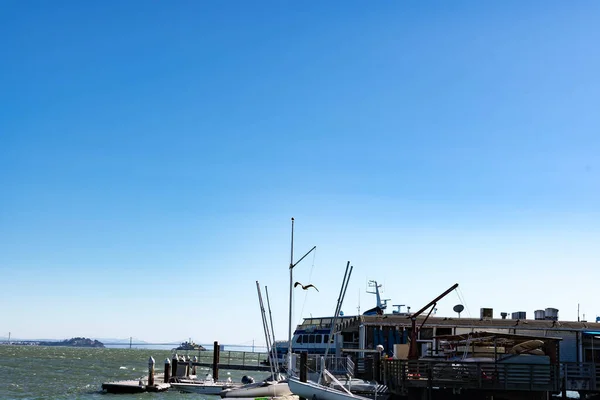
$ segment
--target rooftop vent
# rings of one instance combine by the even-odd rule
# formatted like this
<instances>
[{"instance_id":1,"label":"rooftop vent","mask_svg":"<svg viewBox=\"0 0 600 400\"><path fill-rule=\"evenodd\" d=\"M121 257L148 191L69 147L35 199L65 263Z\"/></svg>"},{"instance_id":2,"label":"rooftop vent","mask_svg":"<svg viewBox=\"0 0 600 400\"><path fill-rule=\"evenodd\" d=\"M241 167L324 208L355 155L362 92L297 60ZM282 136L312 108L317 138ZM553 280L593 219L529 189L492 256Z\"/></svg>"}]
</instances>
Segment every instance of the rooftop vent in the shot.
<instances>
[{"instance_id":1,"label":"rooftop vent","mask_svg":"<svg viewBox=\"0 0 600 400\"><path fill-rule=\"evenodd\" d=\"M517 312L513 312L512 315L512 319L521 320L525 320L526 318L526 312L524 311L519 311Z\"/></svg>"},{"instance_id":2,"label":"rooftop vent","mask_svg":"<svg viewBox=\"0 0 600 400\"><path fill-rule=\"evenodd\" d=\"M481 308L480 311L480 319L485 320L494 318L493 317L493 309L491 308Z\"/></svg>"},{"instance_id":3,"label":"rooftop vent","mask_svg":"<svg viewBox=\"0 0 600 400\"><path fill-rule=\"evenodd\" d=\"M537 310L535 311L534 312L534 316L535 320L544 320L545 318L545 310Z\"/></svg>"},{"instance_id":4,"label":"rooftop vent","mask_svg":"<svg viewBox=\"0 0 600 400\"><path fill-rule=\"evenodd\" d=\"M557 321L558 319L558 312L559 310L555 308L546 308L545 311L545 315L544 319L548 320Z\"/></svg>"}]
</instances>

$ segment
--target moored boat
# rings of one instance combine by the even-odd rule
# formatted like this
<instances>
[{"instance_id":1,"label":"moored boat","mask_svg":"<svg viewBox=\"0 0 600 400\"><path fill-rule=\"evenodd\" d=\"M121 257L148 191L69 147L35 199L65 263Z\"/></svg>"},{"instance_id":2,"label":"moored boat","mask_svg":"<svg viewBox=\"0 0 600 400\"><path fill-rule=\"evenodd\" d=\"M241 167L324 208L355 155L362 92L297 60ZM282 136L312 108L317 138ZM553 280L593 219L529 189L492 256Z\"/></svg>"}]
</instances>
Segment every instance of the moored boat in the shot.
<instances>
[{"instance_id":1,"label":"moored boat","mask_svg":"<svg viewBox=\"0 0 600 400\"><path fill-rule=\"evenodd\" d=\"M222 391L218 394L223 398L246 398L269 397L274 397L291 396L292 394L287 380L264 380L264 381L252 383L236 388L229 388Z\"/></svg>"},{"instance_id":2,"label":"moored boat","mask_svg":"<svg viewBox=\"0 0 600 400\"><path fill-rule=\"evenodd\" d=\"M329 386L319 384L311 381L303 382L292 376L288 381L290 390L296 395L307 399L316 400L370 400L369 398L356 395L346 389L343 385L339 386L342 390Z\"/></svg>"},{"instance_id":3,"label":"moored boat","mask_svg":"<svg viewBox=\"0 0 600 400\"><path fill-rule=\"evenodd\" d=\"M369 399L352 393L347 387L349 383L351 387L352 378L348 376L346 385L338 380L334 375L327 370L326 365L326 360L332 342L328 342L324 355L321 359L321 369L319 378L317 383L310 381L302 381L296 377L289 377L288 382L291 392L300 397L313 400L366 400ZM341 313L341 308L352 271L353 268L348 261L334 316L330 326L329 337L332 337L335 332L336 324Z\"/></svg>"},{"instance_id":4,"label":"moored boat","mask_svg":"<svg viewBox=\"0 0 600 400\"><path fill-rule=\"evenodd\" d=\"M191 379L179 379L175 382L171 382L171 387L182 392L205 394L206 395L217 395L224 390L237 388L242 386L242 383L233 383L230 378L226 381L214 381L209 375L205 380Z\"/></svg>"}]
</instances>

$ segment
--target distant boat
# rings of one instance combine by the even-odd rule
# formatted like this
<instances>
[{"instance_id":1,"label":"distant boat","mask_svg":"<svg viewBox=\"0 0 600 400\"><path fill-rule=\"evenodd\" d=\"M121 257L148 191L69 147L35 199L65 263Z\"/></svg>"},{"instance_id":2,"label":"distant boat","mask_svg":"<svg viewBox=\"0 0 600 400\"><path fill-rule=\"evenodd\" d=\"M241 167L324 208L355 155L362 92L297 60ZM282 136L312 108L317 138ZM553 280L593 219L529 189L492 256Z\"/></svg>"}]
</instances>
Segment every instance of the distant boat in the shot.
<instances>
[{"instance_id":1,"label":"distant boat","mask_svg":"<svg viewBox=\"0 0 600 400\"><path fill-rule=\"evenodd\" d=\"M195 351L193 350L199 351L203 351L207 350L202 345L196 344L192 341L186 341L181 343L178 347L172 349L172 351L183 350L190 350Z\"/></svg>"}]
</instances>

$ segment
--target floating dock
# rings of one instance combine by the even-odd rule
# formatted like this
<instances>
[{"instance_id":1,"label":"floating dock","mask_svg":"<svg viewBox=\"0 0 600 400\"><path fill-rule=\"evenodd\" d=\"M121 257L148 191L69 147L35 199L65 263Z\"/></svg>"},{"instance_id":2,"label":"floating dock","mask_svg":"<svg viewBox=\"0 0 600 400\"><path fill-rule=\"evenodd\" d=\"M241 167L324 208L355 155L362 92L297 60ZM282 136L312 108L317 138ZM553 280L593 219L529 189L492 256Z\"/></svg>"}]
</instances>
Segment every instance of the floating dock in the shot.
<instances>
[{"instance_id":1,"label":"floating dock","mask_svg":"<svg viewBox=\"0 0 600 400\"><path fill-rule=\"evenodd\" d=\"M205 351L200 351L200 359L196 356L192 359L188 356L183 356L173 355L173 360L165 359L164 373L155 374L155 361L151 356L148 361L148 375L143 378L109 382L102 383L102 390L109 393L132 393L155 392L166 391L171 387L170 382L175 381L181 378L189 378L196 375L196 368L199 366L212 366L212 374L215 381L218 380L219 368L235 369L242 370L269 370L269 367L261 364L262 358L266 358L266 354L262 353L236 352L226 352L225 357L221 358L221 352L217 341L215 342L213 352Z\"/></svg>"},{"instance_id":2,"label":"floating dock","mask_svg":"<svg viewBox=\"0 0 600 400\"><path fill-rule=\"evenodd\" d=\"M148 378L119 381L103 383L101 388L108 393L119 394L125 394L149 392L159 392L168 390L171 386L170 383L164 383L164 374L157 374L155 377L156 381L149 385Z\"/></svg>"}]
</instances>

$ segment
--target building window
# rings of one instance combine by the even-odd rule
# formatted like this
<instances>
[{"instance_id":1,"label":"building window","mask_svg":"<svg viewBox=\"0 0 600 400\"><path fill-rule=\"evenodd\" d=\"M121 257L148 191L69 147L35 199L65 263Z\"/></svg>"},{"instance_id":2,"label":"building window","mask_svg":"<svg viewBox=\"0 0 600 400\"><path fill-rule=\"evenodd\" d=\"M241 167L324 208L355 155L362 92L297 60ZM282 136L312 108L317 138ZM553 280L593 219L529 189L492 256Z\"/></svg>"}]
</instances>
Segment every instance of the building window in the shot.
<instances>
[{"instance_id":1,"label":"building window","mask_svg":"<svg viewBox=\"0 0 600 400\"><path fill-rule=\"evenodd\" d=\"M422 328L419 332L419 339L422 340L429 340L433 339L433 328Z\"/></svg>"}]
</instances>

